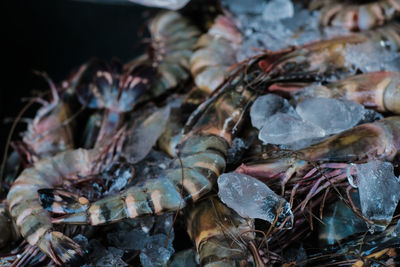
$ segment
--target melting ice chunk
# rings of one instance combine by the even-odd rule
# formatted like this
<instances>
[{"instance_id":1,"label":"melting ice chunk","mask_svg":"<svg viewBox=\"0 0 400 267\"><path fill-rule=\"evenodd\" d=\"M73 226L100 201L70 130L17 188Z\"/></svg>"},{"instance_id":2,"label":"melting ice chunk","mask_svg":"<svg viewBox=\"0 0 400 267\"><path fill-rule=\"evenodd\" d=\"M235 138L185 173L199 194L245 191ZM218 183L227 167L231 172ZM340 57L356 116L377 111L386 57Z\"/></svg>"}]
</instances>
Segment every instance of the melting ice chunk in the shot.
<instances>
[{"instance_id":1,"label":"melting ice chunk","mask_svg":"<svg viewBox=\"0 0 400 267\"><path fill-rule=\"evenodd\" d=\"M253 126L259 129L261 129L265 122L267 118L279 112L284 113L292 114L293 115L297 113L287 100L279 96L272 94L268 94L258 97L253 104L250 111L251 121Z\"/></svg>"},{"instance_id":2,"label":"melting ice chunk","mask_svg":"<svg viewBox=\"0 0 400 267\"><path fill-rule=\"evenodd\" d=\"M149 241L146 246L140 254L140 259L143 266L164 266L168 261L174 252L172 244L172 240L167 238L169 237L164 234L157 234L149 238ZM163 247L167 241L168 239L168 243L167 247Z\"/></svg>"},{"instance_id":3,"label":"melting ice chunk","mask_svg":"<svg viewBox=\"0 0 400 267\"><path fill-rule=\"evenodd\" d=\"M358 186L361 208L363 216L375 223L369 227L371 231L378 230L383 231L392 219L393 214L400 199L400 181L394 174L392 164L388 162L374 161L363 164L353 164L352 166L356 172L357 181L352 183Z\"/></svg>"},{"instance_id":4,"label":"melting ice chunk","mask_svg":"<svg viewBox=\"0 0 400 267\"><path fill-rule=\"evenodd\" d=\"M391 71L400 71L399 55L396 49L392 48L384 42L381 44L375 44L368 42L360 44L347 46L344 53L345 57L346 63L349 67L360 70L363 72L368 72L384 70Z\"/></svg>"},{"instance_id":5,"label":"melting ice chunk","mask_svg":"<svg viewBox=\"0 0 400 267\"><path fill-rule=\"evenodd\" d=\"M262 16L264 20L269 21L277 21L285 18L289 18L293 16L294 12L294 8L293 3L289 0L271 0L265 5Z\"/></svg>"},{"instance_id":6,"label":"melting ice chunk","mask_svg":"<svg viewBox=\"0 0 400 267\"><path fill-rule=\"evenodd\" d=\"M345 238L356 233L366 232L367 228L365 222L354 213L351 208L346 205L341 199L328 206L328 207L324 212L323 222L319 229L319 240L329 245L332 245L338 241L340 241ZM358 207L360 206L358 194L356 192L351 194L354 204Z\"/></svg>"},{"instance_id":7,"label":"melting ice chunk","mask_svg":"<svg viewBox=\"0 0 400 267\"><path fill-rule=\"evenodd\" d=\"M241 217L258 218L273 223L278 215L276 226L280 226L288 216L289 217L284 226L286 228L291 228L293 224L293 215L289 203L284 199L275 193L266 185L260 181L250 176L238 173L232 172L221 175L218 179L219 190L218 194L221 200L229 207L236 211Z\"/></svg>"},{"instance_id":8,"label":"melting ice chunk","mask_svg":"<svg viewBox=\"0 0 400 267\"><path fill-rule=\"evenodd\" d=\"M278 144L287 145L292 144L301 140L308 139L316 138L325 136L325 131L319 127L314 125L310 123L290 115L282 113L278 113L270 117L265 120L263 127L259 133L259 139L265 143L274 144Z\"/></svg>"},{"instance_id":9,"label":"melting ice chunk","mask_svg":"<svg viewBox=\"0 0 400 267\"><path fill-rule=\"evenodd\" d=\"M131 163L136 163L145 158L149 152L163 132L166 124L170 115L170 107L166 107L161 109L150 109L140 116L130 129L128 130L128 134L124 144L123 149L121 154Z\"/></svg>"},{"instance_id":10,"label":"melting ice chunk","mask_svg":"<svg viewBox=\"0 0 400 267\"><path fill-rule=\"evenodd\" d=\"M363 106L357 103L351 101L338 99L326 98L311 98L301 102L296 107L297 113L305 120L325 130L326 134L334 134L351 128L358 124L364 117L364 112L365 110Z\"/></svg>"}]
</instances>

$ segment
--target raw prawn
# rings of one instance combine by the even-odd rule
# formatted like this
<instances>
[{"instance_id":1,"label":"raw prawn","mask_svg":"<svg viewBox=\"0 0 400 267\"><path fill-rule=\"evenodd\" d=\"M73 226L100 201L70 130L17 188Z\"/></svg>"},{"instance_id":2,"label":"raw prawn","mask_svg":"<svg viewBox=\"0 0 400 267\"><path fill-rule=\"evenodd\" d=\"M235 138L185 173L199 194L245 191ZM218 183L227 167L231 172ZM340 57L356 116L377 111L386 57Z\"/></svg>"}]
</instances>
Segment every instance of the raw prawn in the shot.
<instances>
[{"instance_id":1,"label":"raw prawn","mask_svg":"<svg viewBox=\"0 0 400 267\"><path fill-rule=\"evenodd\" d=\"M400 115L400 72L389 72L383 71L381 72L374 72L351 76L335 82L324 85L316 86L312 86L296 92L292 95L297 102L305 98L312 97L343 98L359 103L368 108L372 108L380 112L392 112Z\"/></svg>"},{"instance_id":2,"label":"raw prawn","mask_svg":"<svg viewBox=\"0 0 400 267\"><path fill-rule=\"evenodd\" d=\"M396 52L400 49L400 26L395 23L391 23L382 27L363 33L349 35L311 43L297 48L290 48L282 51L274 52L268 52L263 55L258 56L257 60L261 70L266 74L262 79L270 79L277 83L285 81L302 81L302 82L319 80L328 81L334 78L342 78L350 74L355 74L357 70L346 59L346 49L351 46L363 44L370 45L371 47L378 46ZM366 50L366 57L368 52Z\"/></svg>"},{"instance_id":3,"label":"raw prawn","mask_svg":"<svg viewBox=\"0 0 400 267\"><path fill-rule=\"evenodd\" d=\"M294 189L290 192L292 199L296 192L308 192L300 206L304 209L308 201L323 190L328 188L334 184L345 182L347 178L346 171L348 163L364 163L372 159L392 161L400 150L400 117L394 116L370 123L363 124L333 136L323 141L312 146L275 157L261 158L240 166L237 171L243 173L262 179L268 185L274 189L278 183L284 191L288 184Z\"/></svg>"},{"instance_id":4,"label":"raw prawn","mask_svg":"<svg viewBox=\"0 0 400 267\"><path fill-rule=\"evenodd\" d=\"M82 259L84 252L77 244L68 237L53 228L49 212L42 207L41 202L50 202L40 194L40 190L51 188L58 188L69 185L68 183L91 174L99 172L101 166L98 161L99 155L103 153L97 149L93 150L78 149L59 153L52 157L43 159L37 162L30 168L25 169L18 177L8 192L7 199L9 211L21 235L30 245L39 247L39 249L53 260L57 264L74 265ZM81 205L89 201L82 196L79 200Z\"/></svg>"},{"instance_id":5,"label":"raw prawn","mask_svg":"<svg viewBox=\"0 0 400 267\"><path fill-rule=\"evenodd\" d=\"M184 132L179 148L178 156L164 173L155 179L149 179L145 182L128 188L119 194L106 197L87 206L82 206L73 201L68 203L74 203L65 208L67 215L52 219L56 223L85 224L99 225L113 222L128 218L134 218L144 215L157 214L167 211L173 211L184 207L188 201L195 201L210 191L215 183L216 179L225 170L227 151L232 141L232 137L236 132L242 121L243 115L249 103L254 97L254 92L247 89L247 81L240 77L230 83L217 95L203 107L204 111L197 117L191 119L190 131ZM53 199L57 203L57 198ZM51 202L47 207L51 206Z\"/></svg>"}]
</instances>

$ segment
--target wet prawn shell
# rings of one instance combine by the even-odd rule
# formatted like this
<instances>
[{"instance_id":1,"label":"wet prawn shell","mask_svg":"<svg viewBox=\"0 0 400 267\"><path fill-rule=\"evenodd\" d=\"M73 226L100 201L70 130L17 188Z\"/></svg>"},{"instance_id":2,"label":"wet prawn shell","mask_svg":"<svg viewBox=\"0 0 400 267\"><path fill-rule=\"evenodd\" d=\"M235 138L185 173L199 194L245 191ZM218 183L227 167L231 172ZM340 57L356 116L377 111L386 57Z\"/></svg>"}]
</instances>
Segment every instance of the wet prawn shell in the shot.
<instances>
[{"instance_id":1,"label":"wet prawn shell","mask_svg":"<svg viewBox=\"0 0 400 267\"><path fill-rule=\"evenodd\" d=\"M7 200L10 213L17 226L20 233L31 245L35 245L44 234L52 228L49 213L40 205L38 189L62 187L64 178L79 175L85 176L90 172L91 164L97 151L90 151L82 149L77 150L69 151L60 153L53 157L42 160L34 164L34 166L23 171L14 183L7 196Z\"/></svg>"},{"instance_id":2,"label":"wet prawn shell","mask_svg":"<svg viewBox=\"0 0 400 267\"><path fill-rule=\"evenodd\" d=\"M387 87L384 93L383 99L384 105L386 109L387 110L397 114L400 114L400 73L397 73L397 76L392 78L391 82Z\"/></svg>"},{"instance_id":3,"label":"wet prawn shell","mask_svg":"<svg viewBox=\"0 0 400 267\"><path fill-rule=\"evenodd\" d=\"M216 197L209 197L199 203L189 211L187 215L188 233L192 240L195 241L197 251L200 257L200 262L202 266L220 266L221 263L225 263L221 266L235 266L239 262L244 263L250 258L250 254L245 243L235 242L235 240L254 240L254 235L252 232L253 222L246 220L220 202Z\"/></svg>"},{"instance_id":4,"label":"wet prawn shell","mask_svg":"<svg viewBox=\"0 0 400 267\"><path fill-rule=\"evenodd\" d=\"M195 79L196 86L209 93L213 92L218 87L224 82L228 74L228 68L236 63L236 55L242 41L242 37L241 34L229 17L220 15L216 19L214 24L209 30L207 34L203 34L196 43L196 50L193 54L190 60L190 70Z\"/></svg>"},{"instance_id":5,"label":"wet prawn shell","mask_svg":"<svg viewBox=\"0 0 400 267\"><path fill-rule=\"evenodd\" d=\"M189 78L189 61L198 38L200 31L185 18L177 12L168 11L159 13L149 24L149 28L151 35L154 52L154 64L158 69L158 76L152 89L154 95L159 95L167 89L177 86L180 82Z\"/></svg>"}]
</instances>

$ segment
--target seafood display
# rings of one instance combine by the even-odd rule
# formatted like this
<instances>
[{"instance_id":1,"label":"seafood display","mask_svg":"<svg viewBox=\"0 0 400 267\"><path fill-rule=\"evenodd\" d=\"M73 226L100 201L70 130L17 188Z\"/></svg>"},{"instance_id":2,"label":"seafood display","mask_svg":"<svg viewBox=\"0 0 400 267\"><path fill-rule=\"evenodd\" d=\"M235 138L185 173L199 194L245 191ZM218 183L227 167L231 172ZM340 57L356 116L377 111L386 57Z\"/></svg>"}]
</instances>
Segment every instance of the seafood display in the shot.
<instances>
[{"instance_id":1,"label":"seafood display","mask_svg":"<svg viewBox=\"0 0 400 267\"><path fill-rule=\"evenodd\" d=\"M32 101L42 103L20 140L13 140L11 154L6 146L1 172L0 230L5 233L0 236L0 266L338 266L399 265L400 261L400 176L400 24L394 21L400 10L398 1L312 1L310 6L301 1L278 0L226 1L207 1L200 10L197 1L172 1L168 8L182 10L150 12L152 18L146 22L149 36L146 53L124 60L92 59L81 65L64 81L55 84L45 73L38 73L46 79L50 88ZM280 44L260 43L260 39L274 40ZM337 26L357 32L336 31Z\"/></svg>"}]
</instances>

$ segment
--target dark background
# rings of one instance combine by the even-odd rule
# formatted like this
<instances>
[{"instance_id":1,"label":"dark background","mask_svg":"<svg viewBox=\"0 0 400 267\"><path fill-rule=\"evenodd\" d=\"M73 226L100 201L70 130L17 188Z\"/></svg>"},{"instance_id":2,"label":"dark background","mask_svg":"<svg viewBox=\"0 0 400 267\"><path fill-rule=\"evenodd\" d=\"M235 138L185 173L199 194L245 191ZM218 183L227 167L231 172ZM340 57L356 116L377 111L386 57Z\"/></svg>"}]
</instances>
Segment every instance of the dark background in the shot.
<instances>
[{"instance_id":1,"label":"dark background","mask_svg":"<svg viewBox=\"0 0 400 267\"><path fill-rule=\"evenodd\" d=\"M77 67L94 56L109 60L114 56L126 61L141 53L144 46L142 38L138 36L140 32L145 32L146 23L149 13L155 10L133 4L129 5L119 5L93 4L86 2L66 0L11 0L2 2L2 35L1 42L3 43L2 74L0 102L0 139L1 159L7 136L11 127L11 123L3 123L6 118L14 119L25 103L21 102L23 97L33 96L32 91L40 91L49 89L47 83L41 78L33 74L33 70L46 71L55 82L59 82L66 78L72 69ZM20 123L12 140L19 138L17 133L26 129L26 124ZM23 117L33 117L35 111L39 106L37 105Z\"/></svg>"}]
</instances>

